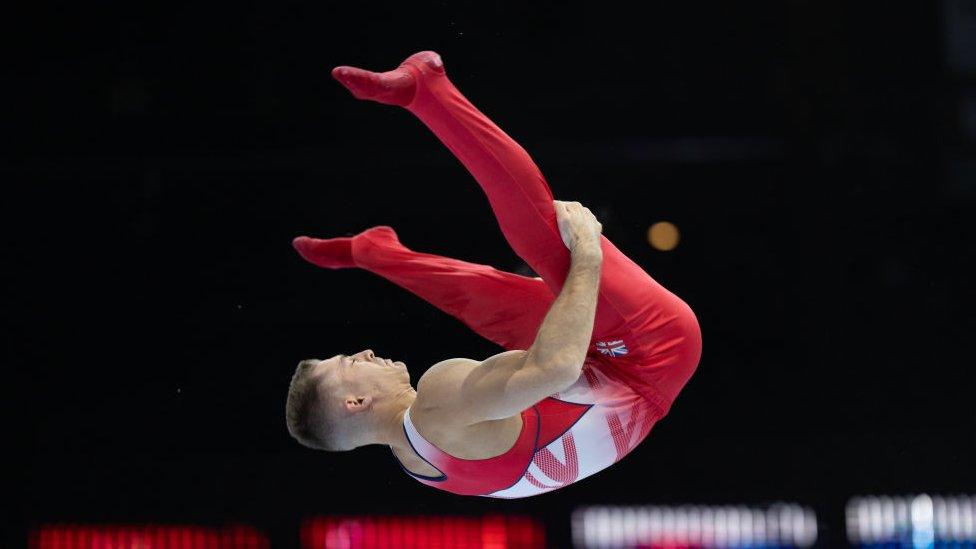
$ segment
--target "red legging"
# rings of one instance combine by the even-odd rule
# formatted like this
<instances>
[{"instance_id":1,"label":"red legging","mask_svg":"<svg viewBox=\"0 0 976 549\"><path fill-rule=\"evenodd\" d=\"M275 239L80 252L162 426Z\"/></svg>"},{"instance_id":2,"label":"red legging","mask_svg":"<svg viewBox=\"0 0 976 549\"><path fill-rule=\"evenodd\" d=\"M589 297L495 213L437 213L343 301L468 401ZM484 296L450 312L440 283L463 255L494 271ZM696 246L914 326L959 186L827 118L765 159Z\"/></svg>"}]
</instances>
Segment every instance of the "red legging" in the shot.
<instances>
[{"instance_id":1,"label":"red legging","mask_svg":"<svg viewBox=\"0 0 976 549\"><path fill-rule=\"evenodd\" d=\"M551 189L528 153L477 109L450 82L443 69L409 61L404 64L416 76L417 92L406 108L427 125L473 175L486 194L503 233L513 250L542 277L543 281L497 270L491 267L409 250L398 242L393 231L375 231L353 241L353 257L356 265L403 287L458 319L477 333L507 349L526 349L533 343L539 327L566 278L571 257L559 234ZM685 303L660 285L602 236L603 265L589 362L630 385L665 413L696 367L701 353L701 336L694 314ZM614 353L599 352L596 342L619 342Z\"/></svg>"}]
</instances>

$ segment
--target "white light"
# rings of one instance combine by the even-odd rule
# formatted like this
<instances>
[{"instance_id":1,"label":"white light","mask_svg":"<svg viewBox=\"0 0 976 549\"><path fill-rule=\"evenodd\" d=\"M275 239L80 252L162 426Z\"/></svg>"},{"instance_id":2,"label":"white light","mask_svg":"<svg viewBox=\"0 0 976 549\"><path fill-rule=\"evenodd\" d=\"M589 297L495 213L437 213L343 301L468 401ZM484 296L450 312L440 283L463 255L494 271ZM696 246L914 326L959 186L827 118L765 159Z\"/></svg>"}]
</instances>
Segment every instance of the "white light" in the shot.
<instances>
[{"instance_id":1,"label":"white light","mask_svg":"<svg viewBox=\"0 0 976 549\"><path fill-rule=\"evenodd\" d=\"M696 506L692 506L688 513L689 536L688 543L691 545L698 545L703 544L703 537L702 530L703 528L700 508Z\"/></svg>"},{"instance_id":2,"label":"white light","mask_svg":"<svg viewBox=\"0 0 976 549\"><path fill-rule=\"evenodd\" d=\"M882 523L882 537L879 539L886 540L892 538L896 531L896 526L895 507L892 498L887 496L882 496L879 500Z\"/></svg>"},{"instance_id":3,"label":"white light","mask_svg":"<svg viewBox=\"0 0 976 549\"><path fill-rule=\"evenodd\" d=\"M927 495L923 494L914 498L911 505L911 513L913 534L912 539L913 548L922 549L931 547L934 542L933 515L933 504L932 499Z\"/></svg>"},{"instance_id":4,"label":"white light","mask_svg":"<svg viewBox=\"0 0 976 549\"><path fill-rule=\"evenodd\" d=\"M669 544L674 542L675 523L676 523L674 510L670 507L664 507L662 515L663 515L662 522L663 531L665 534L665 539Z\"/></svg>"},{"instance_id":5,"label":"white light","mask_svg":"<svg viewBox=\"0 0 976 549\"><path fill-rule=\"evenodd\" d=\"M579 509L572 514L574 543L580 547L624 547L671 544L705 547L735 547L745 545L772 545L781 543L799 547L809 547L816 542L817 532L816 517L813 511L795 504L777 503L762 509L742 505L710 506L597 506Z\"/></svg>"},{"instance_id":6,"label":"white light","mask_svg":"<svg viewBox=\"0 0 976 549\"><path fill-rule=\"evenodd\" d=\"M895 499L895 514L897 527L894 533L895 538L899 540L906 540L910 536L911 524L909 514L909 506L904 498L899 497Z\"/></svg>"},{"instance_id":7,"label":"white light","mask_svg":"<svg viewBox=\"0 0 976 549\"><path fill-rule=\"evenodd\" d=\"M939 495L932 498L933 504L933 526L935 539L951 539L951 535L949 529L948 508L950 505L954 507L954 503L951 499L948 505L945 499Z\"/></svg>"},{"instance_id":8,"label":"white light","mask_svg":"<svg viewBox=\"0 0 976 549\"><path fill-rule=\"evenodd\" d=\"M752 514L754 541L758 543L769 541L767 534L765 515L762 511L757 509L752 511Z\"/></svg>"},{"instance_id":9,"label":"white light","mask_svg":"<svg viewBox=\"0 0 976 549\"><path fill-rule=\"evenodd\" d=\"M589 510L585 508L575 509L571 515L572 534L574 546L579 547L581 546L588 547L590 542L586 528L586 522L585 515Z\"/></svg>"},{"instance_id":10,"label":"white light","mask_svg":"<svg viewBox=\"0 0 976 549\"><path fill-rule=\"evenodd\" d=\"M803 520L804 527L802 532L798 539L798 545L801 547L807 547L811 546L816 542L818 535L818 527L815 512L811 509L807 509L803 511L804 522Z\"/></svg>"},{"instance_id":11,"label":"white light","mask_svg":"<svg viewBox=\"0 0 976 549\"><path fill-rule=\"evenodd\" d=\"M716 541L715 511L712 507L704 506L700 508L701 510L701 523L702 525L701 540L702 545L709 547L715 546Z\"/></svg>"},{"instance_id":12,"label":"white light","mask_svg":"<svg viewBox=\"0 0 976 549\"><path fill-rule=\"evenodd\" d=\"M728 525L729 540L731 544L736 546L741 544L742 538L740 515L738 509L730 506L726 511L727 515Z\"/></svg>"},{"instance_id":13,"label":"white light","mask_svg":"<svg viewBox=\"0 0 976 549\"><path fill-rule=\"evenodd\" d=\"M636 539L638 543L644 543L653 536L652 529L648 519L647 508L635 508L635 513L637 522Z\"/></svg>"},{"instance_id":14,"label":"white light","mask_svg":"<svg viewBox=\"0 0 976 549\"><path fill-rule=\"evenodd\" d=\"M625 533L621 526L623 519L623 510L619 507L614 507L611 511L610 518L611 532L610 541L613 546L618 547L623 545Z\"/></svg>"},{"instance_id":15,"label":"white light","mask_svg":"<svg viewBox=\"0 0 976 549\"><path fill-rule=\"evenodd\" d=\"M612 526L610 522L610 510L607 508L600 508L596 517L595 517L597 536L597 547L604 546L611 536Z\"/></svg>"},{"instance_id":16,"label":"white light","mask_svg":"<svg viewBox=\"0 0 976 549\"><path fill-rule=\"evenodd\" d=\"M779 526L778 517L775 513L775 506L766 512L766 527L769 538L768 541L772 543L779 543L783 540Z\"/></svg>"},{"instance_id":17,"label":"white light","mask_svg":"<svg viewBox=\"0 0 976 549\"><path fill-rule=\"evenodd\" d=\"M756 541L753 534L753 516L749 509L743 506L741 506L736 509L739 516L740 533L741 533L740 539L745 544L752 544Z\"/></svg>"},{"instance_id":18,"label":"white light","mask_svg":"<svg viewBox=\"0 0 976 549\"><path fill-rule=\"evenodd\" d=\"M931 497L925 494L917 495L912 501L911 508L911 514L913 526L931 526L933 519L933 501Z\"/></svg>"},{"instance_id":19,"label":"white light","mask_svg":"<svg viewBox=\"0 0 976 549\"><path fill-rule=\"evenodd\" d=\"M715 510L714 519L714 524L715 544L718 546L723 547L727 545L729 540L728 525L728 518L724 507L720 507Z\"/></svg>"},{"instance_id":20,"label":"white light","mask_svg":"<svg viewBox=\"0 0 976 549\"><path fill-rule=\"evenodd\" d=\"M687 510L685 507L680 507L677 511L675 519L675 543L688 544L690 538L688 529L689 525Z\"/></svg>"},{"instance_id":21,"label":"white light","mask_svg":"<svg viewBox=\"0 0 976 549\"><path fill-rule=\"evenodd\" d=\"M860 544L862 540L862 532L864 527L862 517L862 511L863 507L861 498L855 497L850 500L846 506L845 514L846 518L846 524L847 536L850 543L854 545Z\"/></svg>"},{"instance_id":22,"label":"white light","mask_svg":"<svg viewBox=\"0 0 976 549\"><path fill-rule=\"evenodd\" d=\"M784 504L780 508L778 514L778 526L780 533L780 538L782 542L789 543L795 542L795 538L792 526L792 512L790 507Z\"/></svg>"},{"instance_id":23,"label":"white light","mask_svg":"<svg viewBox=\"0 0 976 549\"><path fill-rule=\"evenodd\" d=\"M633 545L639 543L638 532L638 524L640 522L638 515L637 510L631 507L627 507L623 511L621 531L624 545Z\"/></svg>"},{"instance_id":24,"label":"white light","mask_svg":"<svg viewBox=\"0 0 976 549\"><path fill-rule=\"evenodd\" d=\"M878 497L869 497L867 500L869 523L869 533L868 542L880 542L883 538L883 528L881 516L881 506Z\"/></svg>"},{"instance_id":25,"label":"white light","mask_svg":"<svg viewBox=\"0 0 976 549\"><path fill-rule=\"evenodd\" d=\"M652 531L651 542L654 543L661 543L663 539L662 517L659 508L653 506L650 510L650 517L649 523Z\"/></svg>"},{"instance_id":26,"label":"white light","mask_svg":"<svg viewBox=\"0 0 976 549\"><path fill-rule=\"evenodd\" d=\"M973 541L976 536L976 500L976 496L969 498L963 498L960 502L959 514L962 521L962 533L963 539Z\"/></svg>"}]
</instances>

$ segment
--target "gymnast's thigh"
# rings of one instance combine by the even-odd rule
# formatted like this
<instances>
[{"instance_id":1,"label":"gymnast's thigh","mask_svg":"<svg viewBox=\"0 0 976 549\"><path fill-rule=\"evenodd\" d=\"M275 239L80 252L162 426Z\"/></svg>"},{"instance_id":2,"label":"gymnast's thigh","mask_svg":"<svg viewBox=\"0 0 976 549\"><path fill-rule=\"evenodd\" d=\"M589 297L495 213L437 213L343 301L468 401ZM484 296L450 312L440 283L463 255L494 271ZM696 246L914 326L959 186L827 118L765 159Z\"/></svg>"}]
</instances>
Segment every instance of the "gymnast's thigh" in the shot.
<instances>
[{"instance_id":1,"label":"gymnast's thigh","mask_svg":"<svg viewBox=\"0 0 976 549\"><path fill-rule=\"evenodd\" d=\"M604 243L604 259L599 300L590 352L605 368L613 371L630 386L655 403L665 412L697 368L702 348L701 331L695 314L686 303L658 283L608 241Z\"/></svg>"}]
</instances>

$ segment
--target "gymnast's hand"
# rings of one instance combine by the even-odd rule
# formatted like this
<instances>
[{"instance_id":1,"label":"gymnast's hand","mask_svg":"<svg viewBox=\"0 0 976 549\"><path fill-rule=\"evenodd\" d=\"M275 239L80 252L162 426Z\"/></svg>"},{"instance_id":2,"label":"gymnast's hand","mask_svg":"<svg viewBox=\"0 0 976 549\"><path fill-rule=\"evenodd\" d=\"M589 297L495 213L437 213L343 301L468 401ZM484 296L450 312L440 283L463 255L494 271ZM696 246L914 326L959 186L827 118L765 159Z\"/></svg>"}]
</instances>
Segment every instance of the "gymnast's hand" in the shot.
<instances>
[{"instance_id":1,"label":"gymnast's hand","mask_svg":"<svg viewBox=\"0 0 976 549\"><path fill-rule=\"evenodd\" d=\"M600 245L600 237L602 230L602 225L588 208L577 202L554 201L559 231L563 241L572 254L581 253L594 253L602 256Z\"/></svg>"}]
</instances>

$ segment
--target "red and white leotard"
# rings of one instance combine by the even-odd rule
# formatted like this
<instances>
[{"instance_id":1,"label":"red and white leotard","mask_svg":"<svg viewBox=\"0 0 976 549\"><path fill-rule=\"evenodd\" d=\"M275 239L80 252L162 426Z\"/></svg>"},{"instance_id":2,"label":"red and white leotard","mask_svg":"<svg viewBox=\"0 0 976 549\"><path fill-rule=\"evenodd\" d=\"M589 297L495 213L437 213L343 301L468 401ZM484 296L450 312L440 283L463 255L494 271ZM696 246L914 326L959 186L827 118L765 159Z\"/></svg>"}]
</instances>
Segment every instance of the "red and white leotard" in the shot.
<instances>
[{"instance_id":1,"label":"red and white leotard","mask_svg":"<svg viewBox=\"0 0 976 549\"><path fill-rule=\"evenodd\" d=\"M499 456L478 460L461 459L447 454L426 440L417 430L410 418L409 408L404 416L404 430L415 451L429 463L443 473L440 477L427 477L404 470L420 482L452 493L503 498L521 498L549 492L590 476L619 461L645 438L656 421L663 415L660 410L632 389L603 373L594 360L588 358L574 386L541 401L522 412L523 428L512 448Z\"/></svg>"}]
</instances>

